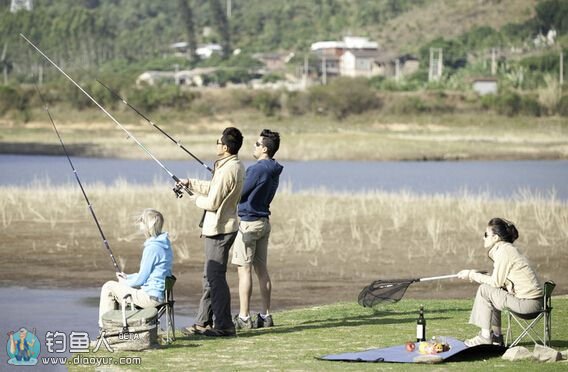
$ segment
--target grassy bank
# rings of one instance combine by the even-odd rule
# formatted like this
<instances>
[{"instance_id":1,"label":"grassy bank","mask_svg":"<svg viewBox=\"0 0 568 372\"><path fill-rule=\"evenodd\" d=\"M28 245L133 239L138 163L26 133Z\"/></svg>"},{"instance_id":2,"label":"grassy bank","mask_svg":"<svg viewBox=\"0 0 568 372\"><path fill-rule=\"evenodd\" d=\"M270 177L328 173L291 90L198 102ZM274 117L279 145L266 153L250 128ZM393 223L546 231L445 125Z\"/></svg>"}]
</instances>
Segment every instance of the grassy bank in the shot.
<instances>
[{"instance_id":1,"label":"grassy bank","mask_svg":"<svg viewBox=\"0 0 568 372\"><path fill-rule=\"evenodd\" d=\"M278 155L279 159L298 160L336 159L341 160L412 160L525 159L566 159L568 155L568 121L561 117L511 117L488 113L445 113L395 114L372 112L348 117L340 122L329 117L313 115L267 117L253 110L240 110L235 112L201 116L191 113L161 111L154 114L152 120L199 157L211 161L216 137L226 126L237 126L245 134L245 143L240 155L247 160L251 158L252 146L259 132L265 127L281 132L282 145ZM70 151L77 155L146 158L146 154L131 140L126 140L126 134L100 112L93 109L78 112L57 106L51 112ZM24 153L61 154L61 150L45 113L38 110L33 112L31 121L25 123L5 118L0 120L0 151L6 153ZM149 124L130 112L118 108L115 117L160 159L189 159L187 155Z\"/></svg>"},{"instance_id":2,"label":"grassy bank","mask_svg":"<svg viewBox=\"0 0 568 372\"><path fill-rule=\"evenodd\" d=\"M221 339L212 339L196 336L190 338L182 337L170 346L161 349L136 353L131 352L84 354L87 356L141 356L140 366L123 366L129 370L171 370L179 368L185 370L284 370L307 371L338 370L346 371L397 370L424 370L433 368L412 364L353 363L321 361L315 358L326 355L399 345L414 339L417 310L420 304L425 304L427 323L427 336L449 336L460 339L468 338L477 333L479 329L467 323L472 304L472 300L428 300L418 301L404 299L397 304L382 306L373 310L363 308L354 303L343 303L275 313L275 328L253 330L239 333L237 338ZM439 365L435 370L485 371L497 368L508 371L529 370L554 371L566 368L566 363L510 362L502 360L499 355L473 355ZM568 298L554 298L552 347L562 351L568 349L568 324L562 320L568 316ZM522 346L533 349L530 340ZM70 366L70 370L83 370L82 367Z\"/></svg>"}]
</instances>

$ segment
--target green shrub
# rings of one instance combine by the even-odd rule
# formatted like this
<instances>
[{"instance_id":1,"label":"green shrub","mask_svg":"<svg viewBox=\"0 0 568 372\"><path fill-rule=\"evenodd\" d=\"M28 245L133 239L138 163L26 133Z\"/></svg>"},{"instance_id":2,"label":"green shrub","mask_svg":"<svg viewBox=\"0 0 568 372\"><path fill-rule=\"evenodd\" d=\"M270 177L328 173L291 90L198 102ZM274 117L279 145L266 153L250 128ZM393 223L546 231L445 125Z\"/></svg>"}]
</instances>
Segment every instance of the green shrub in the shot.
<instances>
[{"instance_id":1,"label":"green shrub","mask_svg":"<svg viewBox=\"0 0 568 372\"><path fill-rule=\"evenodd\" d=\"M495 101L495 108L498 113L503 115L510 116L514 116L518 114L520 110L522 101L520 96L513 92L506 92L505 94L499 95Z\"/></svg>"},{"instance_id":2,"label":"green shrub","mask_svg":"<svg viewBox=\"0 0 568 372\"><path fill-rule=\"evenodd\" d=\"M514 92L509 91L499 95L486 95L481 98L481 107L484 109L492 109L501 115L514 116L520 114L532 116L540 116L542 113L542 107L535 96L529 95L524 95L522 96Z\"/></svg>"},{"instance_id":3,"label":"green shrub","mask_svg":"<svg viewBox=\"0 0 568 372\"><path fill-rule=\"evenodd\" d=\"M252 105L267 116L273 116L277 110L281 108L279 93L267 91L262 91L254 97L252 101Z\"/></svg>"},{"instance_id":4,"label":"green shrub","mask_svg":"<svg viewBox=\"0 0 568 372\"><path fill-rule=\"evenodd\" d=\"M538 102L538 98L534 96L527 95L521 97L521 104L519 113L522 114L532 116L540 116L542 112L542 105Z\"/></svg>"},{"instance_id":5,"label":"green shrub","mask_svg":"<svg viewBox=\"0 0 568 372\"><path fill-rule=\"evenodd\" d=\"M267 74L262 77L262 82L265 83L272 83L280 81L285 80L284 76L282 74L274 73L269 73L271 74Z\"/></svg>"},{"instance_id":6,"label":"green shrub","mask_svg":"<svg viewBox=\"0 0 568 372\"><path fill-rule=\"evenodd\" d=\"M237 108L244 108L251 107L253 104L254 95L253 92L247 89L234 89L232 92L231 97L233 101L235 101Z\"/></svg>"},{"instance_id":7,"label":"green shrub","mask_svg":"<svg viewBox=\"0 0 568 372\"><path fill-rule=\"evenodd\" d=\"M393 113L398 114L412 114L423 113L428 111L428 107L424 101L421 98L412 96L413 97L406 97L393 103L389 110Z\"/></svg>"},{"instance_id":8,"label":"green shrub","mask_svg":"<svg viewBox=\"0 0 568 372\"><path fill-rule=\"evenodd\" d=\"M338 78L333 80L329 85L323 86L316 86L309 89L308 93L312 110L317 113L331 113L336 119L342 119L351 114L359 114L372 109L380 107L381 103L375 92L371 88L367 79Z\"/></svg>"},{"instance_id":9,"label":"green shrub","mask_svg":"<svg viewBox=\"0 0 568 372\"><path fill-rule=\"evenodd\" d=\"M152 111L158 109L159 107L168 108L183 109L188 108L195 99L199 97L199 93L188 91L182 91L178 86L165 86L151 87L146 87L139 89L133 89L128 101L133 106L142 111Z\"/></svg>"},{"instance_id":10,"label":"green shrub","mask_svg":"<svg viewBox=\"0 0 568 372\"><path fill-rule=\"evenodd\" d=\"M568 117L568 95L565 95L561 97L557 105L557 113L562 116Z\"/></svg>"},{"instance_id":11,"label":"green shrub","mask_svg":"<svg viewBox=\"0 0 568 372\"><path fill-rule=\"evenodd\" d=\"M20 102L21 97L18 91L12 87L3 85L0 85L0 115L5 114L8 110L17 108Z\"/></svg>"},{"instance_id":12,"label":"green shrub","mask_svg":"<svg viewBox=\"0 0 568 372\"><path fill-rule=\"evenodd\" d=\"M35 90L29 89L25 89L20 87L16 88L0 85L0 115L4 115L10 112L12 112L14 118L26 122L30 120L30 103L35 92Z\"/></svg>"},{"instance_id":13,"label":"green shrub","mask_svg":"<svg viewBox=\"0 0 568 372\"><path fill-rule=\"evenodd\" d=\"M286 93L286 103L284 108L288 110L291 115L302 115L306 113L310 110L310 101L308 96L309 95L303 92L291 91Z\"/></svg>"}]
</instances>

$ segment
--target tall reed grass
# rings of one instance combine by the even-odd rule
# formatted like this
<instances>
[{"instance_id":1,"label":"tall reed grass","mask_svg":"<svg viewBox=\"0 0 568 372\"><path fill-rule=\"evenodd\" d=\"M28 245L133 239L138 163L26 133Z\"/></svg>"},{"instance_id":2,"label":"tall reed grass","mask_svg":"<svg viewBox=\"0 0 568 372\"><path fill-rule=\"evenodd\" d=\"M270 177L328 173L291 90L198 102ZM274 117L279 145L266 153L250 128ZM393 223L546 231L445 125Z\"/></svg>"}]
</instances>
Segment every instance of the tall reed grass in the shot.
<instances>
[{"instance_id":1,"label":"tall reed grass","mask_svg":"<svg viewBox=\"0 0 568 372\"><path fill-rule=\"evenodd\" d=\"M521 189L509 199L495 199L485 195L473 195L465 191L459 195L416 195L408 192L392 193L373 191L354 194L329 192L322 189L292 193L290 187L285 187L277 195L272 205L272 227L269 264L275 280L344 278L363 282L381 276L420 276L453 273L465 268L492 269L482 244L482 234L489 219L498 216L513 220L521 233L517 245L531 260L543 278L551 278L568 285L563 271L568 265L565 251L568 247L568 204L558 200L554 192L544 196ZM80 260L82 269L103 267L109 263L98 232L78 187L72 184L64 186L36 185L0 188L0 230L3 237L0 242L2 252L14 252L15 256L0 263L0 267L24 261L62 262L72 268ZM129 271L137 269L143 237L137 233L133 217L150 206L159 210L165 215L165 230L169 232L174 246L176 270L182 271L193 265L201 265L203 257L198 224L202 213L186 198L176 199L167 184L139 186L122 181L111 186L95 184L85 186L89 199L115 254Z\"/></svg>"}]
</instances>

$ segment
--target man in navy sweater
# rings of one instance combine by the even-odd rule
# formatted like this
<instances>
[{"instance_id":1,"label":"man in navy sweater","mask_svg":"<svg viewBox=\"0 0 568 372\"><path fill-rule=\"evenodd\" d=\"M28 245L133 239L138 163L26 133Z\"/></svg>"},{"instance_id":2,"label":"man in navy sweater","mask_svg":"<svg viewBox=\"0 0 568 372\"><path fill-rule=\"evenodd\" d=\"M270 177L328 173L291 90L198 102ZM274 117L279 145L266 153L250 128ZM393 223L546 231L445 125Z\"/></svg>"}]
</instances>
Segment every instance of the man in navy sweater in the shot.
<instances>
[{"instance_id":1,"label":"man in navy sweater","mask_svg":"<svg viewBox=\"0 0 568 372\"><path fill-rule=\"evenodd\" d=\"M273 199L279 184L279 178L283 168L273 157L279 148L280 142L279 133L264 129L261 133L256 143L253 155L257 161L246 170L245 180L238 209L238 214L240 218L239 230L234 245L232 263L238 266L240 311L234 318L235 329L269 327L274 324L270 314L271 282L267 267L267 257L268 243L271 227L269 220L270 212L270 204ZM253 322L249 312L249 306L252 290L252 266L258 278L262 303L261 311Z\"/></svg>"}]
</instances>

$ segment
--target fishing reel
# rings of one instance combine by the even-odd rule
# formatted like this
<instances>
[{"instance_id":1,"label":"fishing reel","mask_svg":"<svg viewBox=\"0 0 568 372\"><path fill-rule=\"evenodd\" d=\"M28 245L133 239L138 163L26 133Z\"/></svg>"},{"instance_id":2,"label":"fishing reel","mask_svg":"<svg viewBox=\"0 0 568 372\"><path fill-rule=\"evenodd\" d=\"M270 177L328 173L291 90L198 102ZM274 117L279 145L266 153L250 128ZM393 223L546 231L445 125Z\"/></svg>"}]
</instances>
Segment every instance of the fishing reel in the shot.
<instances>
[{"instance_id":1,"label":"fishing reel","mask_svg":"<svg viewBox=\"0 0 568 372\"><path fill-rule=\"evenodd\" d=\"M183 186L179 184L175 184L177 185L172 188L172 189L175 194L176 194L176 198L182 198L183 196Z\"/></svg>"}]
</instances>

